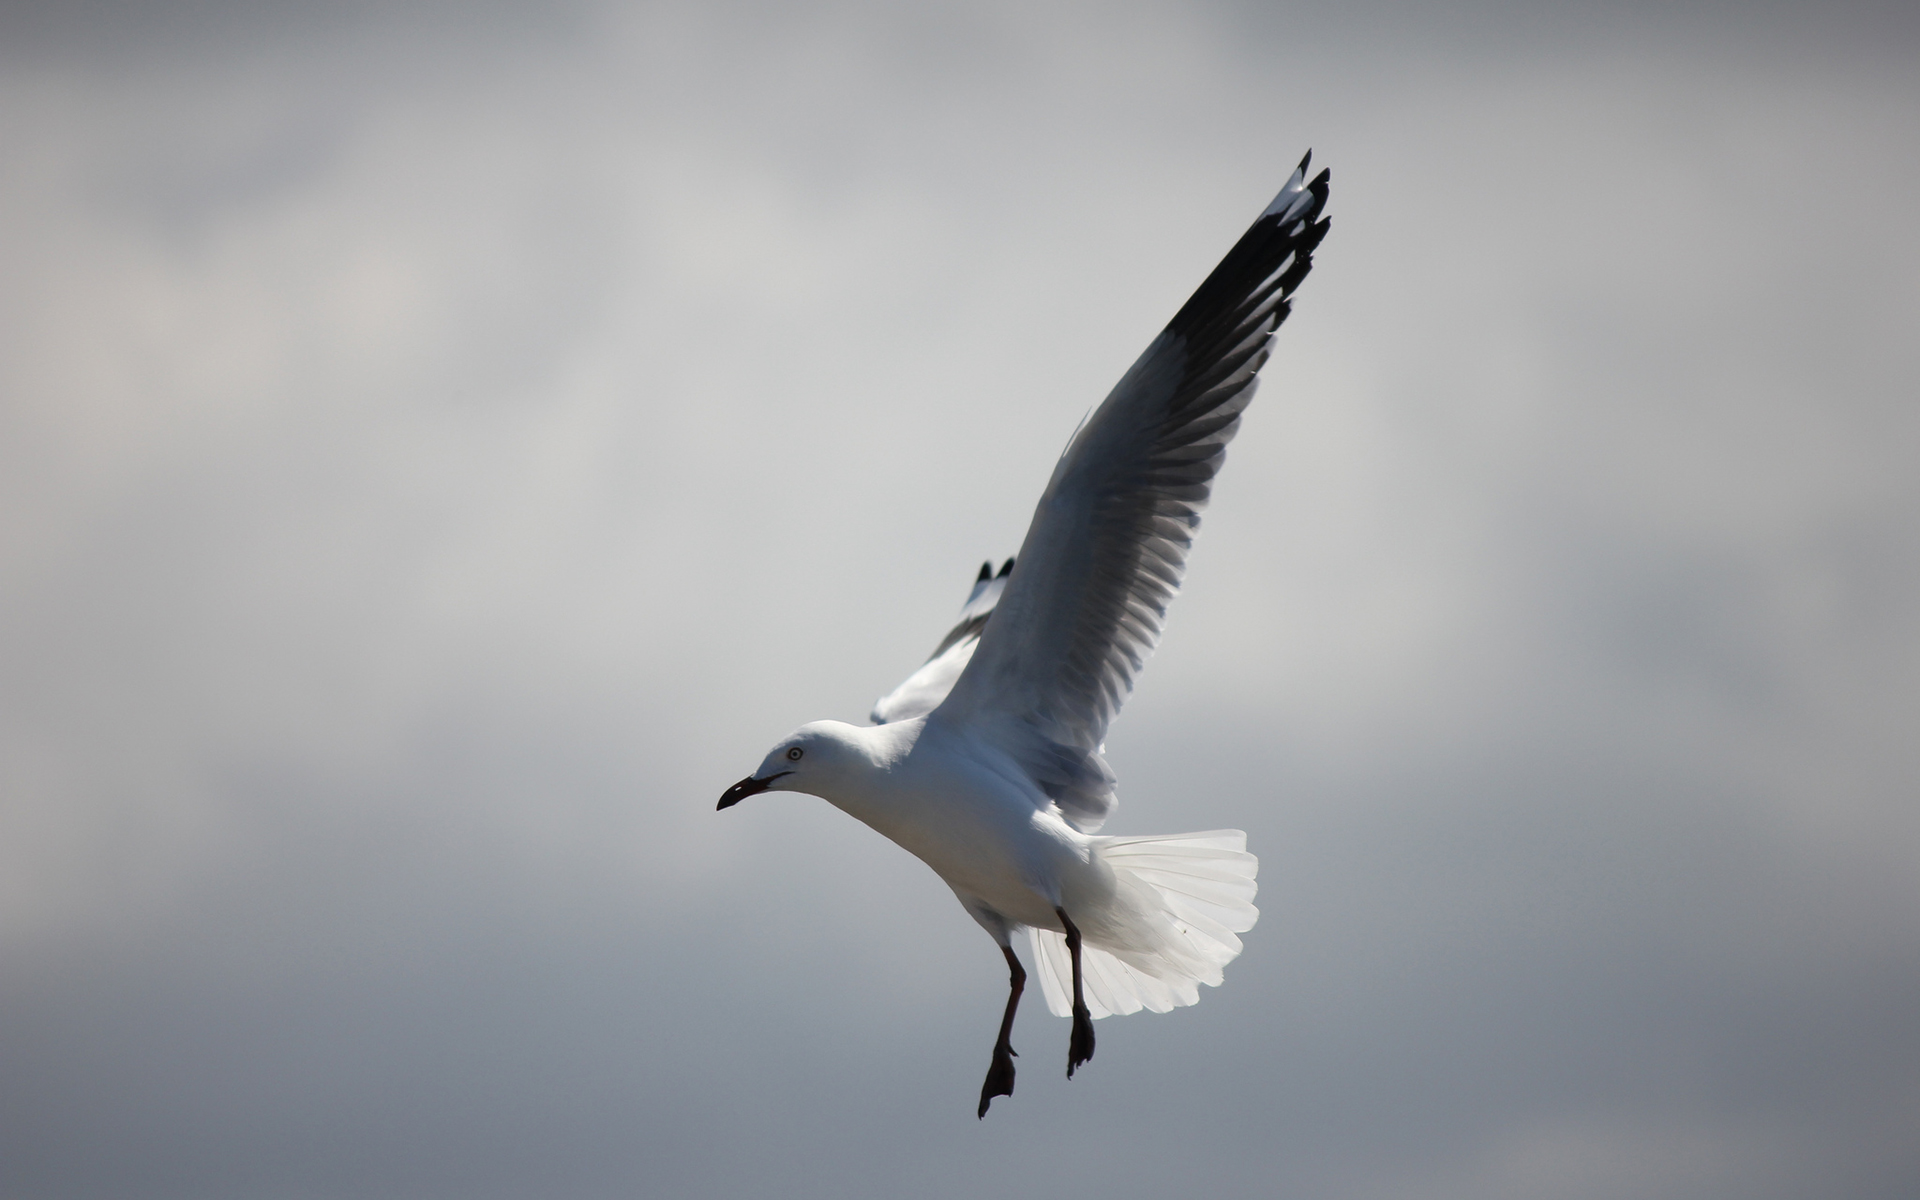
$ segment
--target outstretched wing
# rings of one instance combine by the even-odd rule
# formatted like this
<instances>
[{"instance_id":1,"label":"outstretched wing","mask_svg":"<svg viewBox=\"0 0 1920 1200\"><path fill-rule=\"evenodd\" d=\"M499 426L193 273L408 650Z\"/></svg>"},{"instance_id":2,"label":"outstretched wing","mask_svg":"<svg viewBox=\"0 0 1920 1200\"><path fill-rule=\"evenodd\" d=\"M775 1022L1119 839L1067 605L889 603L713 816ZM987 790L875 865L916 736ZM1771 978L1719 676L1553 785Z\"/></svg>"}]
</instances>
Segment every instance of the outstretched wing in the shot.
<instances>
[{"instance_id":1,"label":"outstretched wing","mask_svg":"<svg viewBox=\"0 0 1920 1200\"><path fill-rule=\"evenodd\" d=\"M895 689L877 701L870 715L871 723L879 725L928 714L943 701L974 654L981 635L1005 587L1016 560L1008 559L996 576L991 563L984 563L955 625L942 640L928 661Z\"/></svg>"},{"instance_id":2,"label":"outstretched wing","mask_svg":"<svg viewBox=\"0 0 1920 1200\"><path fill-rule=\"evenodd\" d=\"M1113 777L1098 754L1107 730L1160 634L1168 604L1178 589L1201 510L1267 357L1269 338L1290 312L1289 298L1311 267L1313 251L1325 235L1329 172L1304 182L1310 156L1072 439L1043 494L995 617L934 719L975 724L1017 757L1076 827L1096 830L1113 806Z\"/></svg>"}]
</instances>

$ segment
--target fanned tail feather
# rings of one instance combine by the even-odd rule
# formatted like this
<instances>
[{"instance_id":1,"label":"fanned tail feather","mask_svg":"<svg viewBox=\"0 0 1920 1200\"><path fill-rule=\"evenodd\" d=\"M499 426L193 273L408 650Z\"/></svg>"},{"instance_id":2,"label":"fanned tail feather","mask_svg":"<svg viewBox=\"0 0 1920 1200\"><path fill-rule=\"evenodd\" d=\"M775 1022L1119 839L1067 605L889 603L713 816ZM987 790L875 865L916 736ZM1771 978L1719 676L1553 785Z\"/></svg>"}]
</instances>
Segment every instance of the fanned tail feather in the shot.
<instances>
[{"instance_id":1,"label":"fanned tail feather","mask_svg":"<svg viewBox=\"0 0 1920 1200\"><path fill-rule=\"evenodd\" d=\"M1083 996L1094 1018L1148 1010L1162 1012L1198 1002L1198 985L1220 986L1224 967L1242 951L1238 934L1252 928L1259 914L1254 905L1258 859L1245 851L1245 835L1239 830L1223 830L1151 837L1096 838L1095 851L1114 871L1119 888L1132 894L1135 919L1121 929L1087 930L1082 952ZM1063 933L1030 927L1033 957L1049 1009L1065 1017L1071 1012L1071 964Z\"/></svg>"}]
</instances>

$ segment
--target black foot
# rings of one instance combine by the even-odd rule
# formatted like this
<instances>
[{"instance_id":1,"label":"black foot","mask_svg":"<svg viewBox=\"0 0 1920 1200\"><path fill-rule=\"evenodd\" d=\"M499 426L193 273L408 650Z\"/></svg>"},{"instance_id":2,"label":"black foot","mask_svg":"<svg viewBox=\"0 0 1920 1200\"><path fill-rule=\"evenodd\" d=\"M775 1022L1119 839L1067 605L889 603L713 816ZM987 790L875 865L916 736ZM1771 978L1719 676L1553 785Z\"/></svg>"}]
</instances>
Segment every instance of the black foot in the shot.
<instances>
[{"instance_id":1,"label":"black foot","mask_svg":"<svg viewBox=\"0 0 1920 1200\"><path fill-rule=\"evenodd\" d=\"M1000 1045L995 1048L991 1065L982 1088L977 1117L983 1119L993 1098L1000 1096L1011 1096L1014 1090L1015 1068L1012 1060L1017 1054L1010 1046Z\"/></svg>"},{"instance_id":2,"label":"black foot","mask_svg":"<svg viewBox=\"0 0 1920 1200\"><path fill-rule=\"evenodd\" d=\"M1091 1060L1095 1051L1095 1034L1089 1010L1080 1005L1073 1013L1073 1027L1070 1042L1070 1052L1067 1076L1070 1080L1078 1067Z\"/></svg>"}]
</instances>

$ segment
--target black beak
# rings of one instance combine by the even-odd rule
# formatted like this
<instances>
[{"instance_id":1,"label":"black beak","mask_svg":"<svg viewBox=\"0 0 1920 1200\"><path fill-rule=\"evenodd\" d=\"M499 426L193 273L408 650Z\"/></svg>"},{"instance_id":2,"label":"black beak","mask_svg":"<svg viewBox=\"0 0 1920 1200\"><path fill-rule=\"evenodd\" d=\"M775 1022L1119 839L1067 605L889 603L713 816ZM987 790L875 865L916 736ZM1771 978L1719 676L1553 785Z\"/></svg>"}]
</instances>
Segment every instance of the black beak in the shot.
<instances>
[{"instance_id":1,"label":"black beak","mask_svg":"<svg viewBox=\"0 0 1920 1200\"><path fill-rule=\"evenodd\" d=\"M749 776L727 789L718 802L716 811L727 809L748 797L766 791L776 779L792 773L783 771L763 779L759 779Z\"/></svg>"}]
</instances>

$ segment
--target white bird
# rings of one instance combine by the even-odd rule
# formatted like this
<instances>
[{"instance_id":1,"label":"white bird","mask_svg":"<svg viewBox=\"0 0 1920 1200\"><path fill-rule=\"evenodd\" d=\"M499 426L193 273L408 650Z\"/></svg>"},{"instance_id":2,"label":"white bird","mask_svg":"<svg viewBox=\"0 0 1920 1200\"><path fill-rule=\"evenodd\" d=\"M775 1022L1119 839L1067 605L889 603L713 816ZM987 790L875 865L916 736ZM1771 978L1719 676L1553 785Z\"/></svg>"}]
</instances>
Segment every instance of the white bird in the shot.
<instances>
[{"instance_id":1,"label":"white bird","mask_svg":"<svg viewBox=\"0 0 1920 1200\"><path fill-rule=\"evenodd\" d=\"M1115 807L1115 777L1101 756L1106 732L1158 638L1215 476L1252 396L1269 344L1327 229L1328 171L1305 181L1310 156L1072 438L1043 493L1019 554L996 576L984 567L956 626L925 665L875 706L870 727L823 720L805 725L773 747L757 770L722 794L720 810L765 791L794 791L820 796L919 857L952 888L963 907L998 942L1010 970L1010 990L977 1113L1014 1089L1011 1030L1027 975L1010 942L1024 926L1050 1009L1073 1018L1067 1077L1094 1054L1093 1017L1194 1004L1200 983L1216 986L1254 923L1257 862L1238 829L1143 838L1094 836Z\"/></svg>"}]
</instances>

